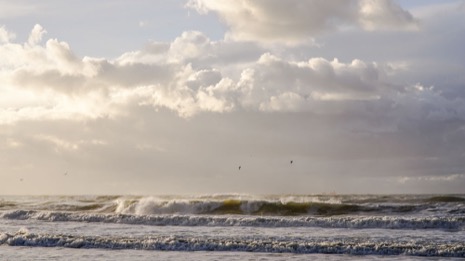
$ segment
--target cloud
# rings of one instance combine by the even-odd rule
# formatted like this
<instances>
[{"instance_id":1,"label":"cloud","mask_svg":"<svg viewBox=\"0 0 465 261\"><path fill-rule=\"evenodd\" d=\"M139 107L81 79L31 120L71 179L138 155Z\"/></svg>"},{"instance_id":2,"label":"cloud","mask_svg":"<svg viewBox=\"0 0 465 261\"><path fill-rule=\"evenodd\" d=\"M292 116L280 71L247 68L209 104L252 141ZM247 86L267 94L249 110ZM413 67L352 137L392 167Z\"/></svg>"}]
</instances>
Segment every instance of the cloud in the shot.
<instances>
[{"instance_id":1,"label":"cloud","mask_svg":"<svg viewBox=\"0 0 465 261\"><path fill-rule=\"evenodd\" d=\"M36 24L32 30L29 36L28 40L28 44L32 46L36 45L37 44L41 41L43 36L46 32L41 25L37 24Z\"/></svg>"},{"instance_id":2,"label":"cloud","mask_svg":"<svg viewBox=\"0 0 465 261\"><path fill-rule=\"evenodd\" d=\"M351 193L378 192L434 192L463 190L463 175L465 169L463 158L465 154L465 99L463 69L463 27L456 25L463 20L463 9L446 8L443 15L421 15L418 30L410 31L416 24L417 12L414 18L391 1L344 1L337 4L321 1L263 2L259 1L213 2L200 0L188 2L193 9L217 14L229 27L229 37L213 41L207 32L186 31L169 41L151 41L141 48L125 52L113 59L79 56L75 44L48 36L57 30L36 25L26 37L16 37L4 27L0 27L0 162L2 168L2 191L18 193L12 185L20 175L35 185L24 188L23 193L45 193L52 191L67 193L131 193L128 187L140 189L140 193L253 192L317 193L334 190ZM53 190L49 181L65 169L79 174L72 184L59 183L62 191ZM244 184L242 175L237 175L237 164L243 165L251 182ZM306 40L317 36L320 47ZM370 184L388 180L370 191ZM289 157L295 162L290 173ZM260 186L269 179L269 186ZM293 13L304 10L305 14Z\"/></svg>"},{"instance_id":3,"label":"cloud","mask_svg":"<svg viewBox=\"0 0 465 261\"><path fill-rule=\"evenodd\" d=\"M121 106L123 101L157 108L164 107L174 110L182 117L189 117L201 111L223 112L232 110L235 106L233 102L225 98L230 80L224 79L220 72L213 68L203 68L206 59L218 60L218 57L211 57L211 50L220 48L199 32L187 32L168 45L154 43L146 50L124 54L115 61L85 57L81 60L75 56L67 43L52 39L47 40L44 46L39 44L45 31L40 25L36 25L30 35L28 42L23 44L6 43L0 46L0 52L4 58L2 61L4 89L15 89L5 100L13 99L15 106L3 108L2 122L11 123L20 120L45 117L51 119L61 118L80 119L76 114L91 118L118 112L109 108ZM21 98L21 90L37 94L34 104L27 100ZM190 62L195 62L197 68L193 68Z\"/></svg>"},{"instance_id":4,"label":"cloud","mask_svg":"<svg viewBox=\"0 0 465 261\"><path fill-rule=\"evenodd\" d=\"M197 31L185 31L171 42L152 42L146 45L144 49L136 51L124 53L116 60L119 64L145 64L168 63L186 64L191 63L201 68L219 66L223 68L234 66L235 67L240 66L245 63L255 62L265 50L254 43L249 43L229 41L213 41L207 37L204 33Z\"/></svg>"},{"instance_id":5,"label":"cloud","mask_svg":"<svg viewBox=\"0 0 465 261\"><path fill-rule=\"evenodd\" d=\"M5 43L7 43L14 39L16 37L15 34L12 33L7 31L4 26L1 26L0 29L0 44Z\"/></svg>"},{"instance_id":6,"label":"cloud","mask_svg":"<svg viewBox=\"0 0 465 261\"><path fill-rule=\"evenodd\" d=\"M241 76L228 75L219 68L197 69L196 59L192 60L186 67L177 59L173 60L167 59L167 64L163 65L160 61L147 65L147 70L155 73L163 68L173 68L161 75L153 78L142 84L146 91L144 104L149 104L155 107L166 107L178 112L182 117L189 117L204 111L226 112L237 109L272 111L307 111L315 109L315 101L324 106L324 101L337 100L341 102L345 100L359 101L376 100L386 93L395 92L395 87L391 90L387 84L383 82L384 68L374 63L366 63L357 59L349 63L342 63L337 60L329 61L322 58L313 58L308 61L289 62L269 53L265 53L246 68L238 71ZM136 79L144 79L143 70L131 70L131 75ZM133 63L129 65L119 65L120 71L129 70L138 64ZM201 62L208 53L199 52L196 56ZM138 86L128 82L126 86ZM324 113L324 107L318 110ZM168 49L166 56L172 51ZM124 75L123 71L117 75Z\"/></svg>"},{"instance_id":7,"label":"cloud","mask_svg":"<svg viewBox=\"0 0 465 261\"><path fill-rule=\"evenodd\" d=\"M415 28L415 20L412 15L394 2L390 0L375 1L371 0L353 0L338 2L308 0L304 1L299 0L283 1L276 0L268 1L252 1L246 0L234 1L191 0L185 5L195 10L202 15L211 11L217 13L228 26L230 30L228 36L232 39L246 41L271 42L290 44L297 44L303 42L307 42L319 34L330 31L340 30L346 27L359 27L365 30L403 30Z\"/></svg>"},{"instance_id":8,"label":"cloud","mask_svg":"<svg viewBox=\"0 0 465 261\"><path fill-rule=\"evenodd\" d=\"M443 96L440 89L424 86L420 84L404 86L391 81L397 70L406 70L391 65L355 59L349 62L344 62L317 57L306 60L288 60L252 45L253 56L249 58L250 50L244 50L242 54L233 41L213 41L200 32L194 31L185 32L171 43L152 43L143 50L125 53L115 60L99 59L89 57L77 58L68 43L52 39L47 40L44 46L40 44L45 31L40 25L35 25L26 44L4 43L0 46L0 53L4 58L1 62L3 76L1 80L5 89L18 89L8 99L16 100L15 106L3 107L2 122L11 123L21 119L44 117L54 119L61 118L74 119L114 116L124 112L124 106L151 106L156 110L166 107L185 119L206 112L224 113L239 110L294 112L310 112L325 115L333 114L344 115L352 114L391 117L432 120L436 121L461 118L465 113L464 100L460 98L452 100ZM31 105L31 98L26 97L21 101L20 90L33 92L38 98ZM229 51L239 55L230 56ZM228 64L224 66L224 60L229 60Z\"/></svg>"},{"instance_id":9,"label":"cloud","mask_svg":"<svg viewBox=\"0 0 465 261\"><path fill-rule=\"evenodd\" d=\"M74 55L69 43L51 39L42 44L40 40L45 30L39 26L35 26L31 35L36 35L36 40L20 44L6 42L0 45L2 76L0 89L4 94L0 99L0 121L4 124L14 124L20 121L41 120L66 120L77 121L97 119L103 117L115 118L130 114L131 107L146 107L156 111L168 109L183 118L197 117L205 113L258 112L309 113L335 119L347 118L356 119L357 124L349 126L350 131L382 137L399 132L406 134L405 138L416 136L412 141L403 141L415 149L430 135L441 137L448 134L443 130L436 130L430 126L447 122L459 122L465 120L465 102L461 94L451 97L444 95L442 86L426 86L420 83L404 84L396 81L397 74L409 71L410 67L394 66L390 63L367 62L359 59L343 62L337 59L330 60L320 57L315 57L305 60L290 59L285 55L278 55L252 44L242 52L239 44L228 40L213 41L200 32L186 32L171 42L163 43L152 42L144 49L125 53L113 60L88 57L80 58ZM422 124L434 132L415 133L411 131L415 124ZM459 125L451 126L460 138Z\"/></svg>"},{"instance_id":10,"label":"cloud","mask_svg":"<svg viewBox=\"0 0 465 261\"><path fill-rule=\"evenodd\" d=\"M417 28L417 25L415 19L412 14L407 11L403 9L397 4L393 1L389 0L363 0L359 2L359 16L358 14L359 23L363 29L371 31L376 30L388 29L407 30L412 30Z\"/></svg>"},{"instance_id":11,"label":"cloud","mask_svg":"<svg viewBox=\"0 0 465 261\"><path fill-rule=\"evenodd\" d=\"M44 73L55 72L61 75L76 76L80 75L85 76L91 76L96 73L96 67L93 59L86 58L80 59L75 56L66 42L61 42L56 39L51 39L47 40L45 46L40 45L42 38L46 31L39 25L35 25L29 36L28 41L23 45L15 43L5 43L0 46L0 50L2 57L0 64L1 68L7 68L12 73L9 75L20 74L22 79L24 73L37 76Z\"/></svg>"}]
</instances>

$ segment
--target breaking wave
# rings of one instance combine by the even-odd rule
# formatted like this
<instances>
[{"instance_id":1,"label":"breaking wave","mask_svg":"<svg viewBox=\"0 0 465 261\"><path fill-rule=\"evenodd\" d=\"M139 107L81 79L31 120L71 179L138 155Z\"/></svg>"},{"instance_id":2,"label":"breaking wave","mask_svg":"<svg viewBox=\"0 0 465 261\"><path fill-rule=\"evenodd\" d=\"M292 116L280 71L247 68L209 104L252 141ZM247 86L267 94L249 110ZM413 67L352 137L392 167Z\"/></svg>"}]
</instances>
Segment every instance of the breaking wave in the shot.
<instances>
[{"instance_id":1,"label":"breaking wave","mask_svg":"<svg viewBox=\"0 0 465 261\"><path fill-rule=\"evenodd\" d=\"M336 254L367 255L398 255L421 256L460 257L465 257L465 246L460 242L428 243L412 240L400 242L391 241L387 239L379 241L370 241L370 239L340 240L319 239L302 241L298 240L287 240L246 238L236 239L217 237L160 236L132 237L77 236L73 235L35 234L20 230L17 234L0 233L0 245L21 246L82 248L117 249L130 249L176 251L235 251L308 254L313 253Z\"/></svg>"},{"instance_id":2,"label":"breaking wave","mask_svg":"<svg viewBox=\"0 0 465 261\"><path fill-rule=\"evenodd\" d=\"M0 221L4 229L0 233L0 246L26 246L80 248L165 250L180 251L237 251L304 254L312 253L329 254L430 256L449 257L465 257L465 245L462 240L465 229L465 195L280 195L272 196L236 195L207 195L199 196L23 196L0 197ZM37 229L36 233L30 233L27 227ZM117 232L106 233L108 227ZM174 226L161 228L147 226ZM87 229L76 229L83 226ZM15 233L19 227L24 227Z\"/></svg>"},{"instance_id":3,"label":"breaking wave","mask_svg":"<svg viewBox=\"0 0 465 261\"><path fill-rule=\"evenodd\" d=\"M384 216L347 216L325 217L304 216L294 217L260 216L225 215L221 216L215 215L145 215L123 214L88 213L37 211L16 210L1 213L0 218L14 220L35 220L51 222L80 222L113 223L158 226L235 226L258 227L306 227L339 228L364 229L371 228L394 229L436 229L456 231L461 231L465 230L465 216L444 217Z\"/></svg>"},{"instance_id":4,"label":"breaking wave","mask_svg":"<svg viewBox=\"0 0 465 261\"><path fill-rule=\"evenodd\" d=\"M461 195L438 195L430 196L426 195L416 196L391 195L387 196L379 195L320 195L298 196L294 195L282 196L221 195L207 195L195 197L162 196L154 197L126 196L38 197L0 199L0 211L19 210L54 211L130 214L145 215L177 214L182 215L217 215L292 216L325 216L348 215L402 215L429 214L437 212L455 214L465 214L465 197Z\"/></svg>"},{"instance_id":5,"label":"breaking wave","mask_svg":"<svg viewBox=\"0 0 465 261\"><path fill-rule=\"evenodd\" d=\"M318 198L292 197L259 199L241 198L229 197L231 198L183 199L168 199L152 197L138 198L120 198L115 200L116 206L114 208L116 213L135 214L149 215L152 214L197 214L220 215L228 214L245 215L297 216L302 215L330 216L337 215L368 214L374 215L381 214L385 215L394 214L415 214L424 211L433 212L437 209L447 207L451 213L459 213L463 209L463 203L465 199L461 197L446 196L438 197L431 197L408 201L394 200L383 202L381 198L376 198L348 200L347 198L339 197Z\"/></svg>"}]
</instances>

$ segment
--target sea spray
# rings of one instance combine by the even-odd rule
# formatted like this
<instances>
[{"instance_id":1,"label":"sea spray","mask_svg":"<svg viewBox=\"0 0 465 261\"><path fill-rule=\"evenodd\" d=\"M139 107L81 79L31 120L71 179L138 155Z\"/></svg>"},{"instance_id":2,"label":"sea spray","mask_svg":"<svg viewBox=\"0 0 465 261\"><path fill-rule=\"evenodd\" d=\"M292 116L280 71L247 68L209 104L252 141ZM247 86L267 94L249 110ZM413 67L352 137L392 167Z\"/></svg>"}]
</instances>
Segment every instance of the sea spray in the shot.
<instances>
[{"instance_id":1,"label":"sea spray","mask_svg":"<svg viewBox=\"0 0 465 261\"><path fill-rule=\"evenodd\" d=\"M185 251L218 251L307 254L396 255L396 260L405 260L404 256L464 257L465 237L465 195L267 195L219 194L215 195L185 196L24 196L0 197L0 247L10 253L15 246L35 246L62 249L85 249L92 248L109 250L118 249L131 249Z\"/></svg>"}]
</instances>

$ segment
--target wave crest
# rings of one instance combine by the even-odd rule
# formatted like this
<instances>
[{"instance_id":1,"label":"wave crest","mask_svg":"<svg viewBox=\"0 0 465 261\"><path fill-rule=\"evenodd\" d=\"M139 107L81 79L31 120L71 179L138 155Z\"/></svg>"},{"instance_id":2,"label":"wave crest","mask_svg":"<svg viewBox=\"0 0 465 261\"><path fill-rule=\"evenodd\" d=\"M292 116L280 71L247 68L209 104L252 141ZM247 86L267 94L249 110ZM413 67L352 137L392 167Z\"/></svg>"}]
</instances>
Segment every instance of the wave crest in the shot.
<instances>
[{"instance_id":1,"label":"wave crest","mask_svg":"<svg viewBox=\"0 0 465 261\"><path fill-rule=\"evenodd\" d=\"M292 253L307 254L316 253L362 255L398 255L452 257L465 257L465 247L461 242L435 243L427 243L413 240L402 242L395 242L387 240L380 241L360 240L334 240L318 239L306 241L291 241L272 239L253 239L249 238L235 239L216 237L192 237L170 236L124 237L86 236L43 234L36 234L19 232L15 234L0 233L0 245L19 246L56 247L79 248L124 249L159 250L168 251L236 251L282 253Z\"/></svg>"},{"instance_id":2,"label":"wave crest","mask_svg":"<svg viewBox=\"0 0 465 261\"><path fill-rule=\"evenodd\" d=\"M415 205L371 205L340 203L312 202L301 201L301 202L277 200L250 200L236 199L212 200L184 199L164 199L153 197L136 199L126 199L122 198L115 200L116 208L115 212L125 214L153 215L166 214L207 214L222 215L226 214L249 215L293 216L302 215L318 215L325 216L355 214L364 212L369 213L403 213L414 212L425 209L427 206Z\"/></svg>"},{"instance_id":3,"label":"wave crest","mask_svg":"<svg viewBox=\"0 0 465 261\"><path fill-rule=\"evenodd\" d=\"M19 220L36 220L54 222L91 222L132 224L158 226L234 226L257 227L306 227L339 228L364 229L370 228L393 229L436 229L456 231L461 231L465 230L465 216L453 217L410 217L388 216L350 216L328 217L301 216L293 217L265 216L221 215L145 215L123 214L88 213L37 211L28 211L18 210L1 213L0 218L4 219Z\"/></svg>"},{"instance_id":4,"label":"wave crest","mask_svg":"<svg viewBox=\"0 0 465 261\"><path fill-rule=\"evenodd\" d=\"M239 195L212 195L183 197L177 196L153 196L149 197L133 196L96 196L42 197L11 197L6 200L0 199L0 211L18 210L63 211L93 213L110 213L148 215L176 214L187 215L227 215L231 214L240 215L295 216L324 216L347 215L395 215L399 214L426 215L441 213L447 215L464 214L463 206L465 199L464 195L419 195L415 196L397 195L390 196L374 195L319 195L309 196L285 195L265 196Z\"/></svg>"}]
</instances>

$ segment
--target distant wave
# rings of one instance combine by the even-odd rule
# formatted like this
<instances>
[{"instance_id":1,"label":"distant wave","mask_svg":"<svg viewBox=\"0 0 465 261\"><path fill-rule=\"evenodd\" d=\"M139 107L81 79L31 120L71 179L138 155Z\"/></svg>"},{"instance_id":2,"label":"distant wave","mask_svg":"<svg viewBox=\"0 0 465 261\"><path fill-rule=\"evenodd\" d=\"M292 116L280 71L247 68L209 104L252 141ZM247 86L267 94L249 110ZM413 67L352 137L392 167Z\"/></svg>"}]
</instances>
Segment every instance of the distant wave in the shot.
<instances>
[{"instance_id":1,"label":"distant wave","mask_svg":"<svg viewBox=\"0 0 465 261\"><path fill-rule=\"evenodd\" d=\"M0 210L3 209L10 209L16 207L17 205L16 203L7 201L0 201Z\"/></svg>"},{"instance_id":2,"label":"distant wave","mask_svg":"<svg viewBox=\"0 0 465 261\"><path fill-rule=\"evenodd\" d=\"M173 214L192 215L222 215L289 216L314 216L359 215L413 215L421 213L431 214L437 212L453 214L465 214L465 197L461 195L332 195L314 195L304 196L290 195L264 196L242 195L206 195L194 197L164 196L152 197L131 196L59 197L32 197L0 199L0 211L15 210L60 211L151 215Z\"/></svg>"},{"instance_id":3,"label":"distant wave","mask_svg":"<svg viewBox=\"0 0 465 261\"><path fill-rule=\"evenodd\" d=\"M465 202L465 198L454 196L440 196L442 197L409 198L406 200L402 198L390 198L383 201L383 197L367 198L333 197L323 198L300 198L290 197L257 199L243 198L234 198L170 199L151 197L146 197L138 199L130 198L120 198L115 200L116 204L115 209L115 213L138 214L197 214L222 215L226 214L247 215L297 216L300 215L314 215L321 216L344 215L363 213L368 213L373 215L380 214L412 214L427 210L433 212L440 206L443 207L446 204L452 204L445 210L454 213L460 213L463 208L461 204ZM111 207L106 210L113 210ZM445 211L442 207L441 211Z\"/></svg>"},{"instance_id":4,"label":"distant wave","mask_svg":"<svg viewBox=\"0 0 465 261\"><path fill-rule=\"evenodd\" d=\"M457 243L427 243L420 241L411 240L403 242L395 242L388 239L380 241L370 241L370 239L342 240L328 240L324 239L300 241L291 241L271 239L257 239L249 238L235 239L216 237L192 237L170 236L123 237L83 236L44 234L34 234L21 231L15 234L0 233L0 245L39 247L95 248L104 249L131 249L177 251L236 251L282 253L292 253L305 254L314 253L337 254L366 255L398 255L421 256L452 257L465 257L465 247L462 242Z\"/></svg>"},{"instance_id":5,"label":"distant wave","mask_svg":"<svg viewBox=\"0 0 465 261\"><path fill-rule=\"evenodd\" d=\"M457 196L434 196L426 199L425 201L430 202L465 202L465 198Z\"/></svg>"},{"instance_id":6,"label":"distant wave","mask_svg":"<svg viewBox=\"0 0 465 261\"><path fill-rule=\"evenodd\" d=\"M317 215L333 215L348 214L363 211L376 211L375 209L351 204L337 204L313 202L276 202L260 200L240 200L232 199L221 201L207 201L185 200L174 200L166 201L154 200L147 198L139 201L121 202L117 208L116 212L124 213L147 214L209 214L222 215L226 214L249 215L270 215L285 216L308 215L312 214ZM401 209L395 207L388 210L398 211L402 211Z\"/></svg>"},{"instance_id":7,"label":"distant wave","mask_svg":"<svg viewBox=\"0 0 465 261\"><path fill-rule=\"evenodd\" d=\"M259 216L226 215L222 216L212 215L144 215L122 214L88 213L40 211L33 211L17 210L0 213L0 218L14 220L36 220L52 222L82 222L115 223L160 226L236 226L259 227L309 227L365 229L370 228L393 229L437 229L459 231L465 230L465 216L443 217L421 217L389 216L348 216L326 217L303 216L293 217Z\"/></svg>"}]
</instances>

